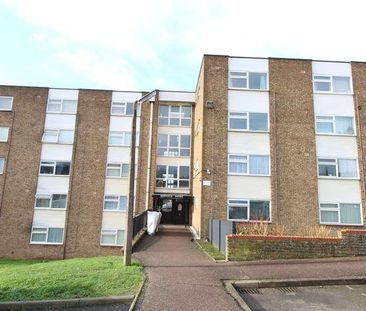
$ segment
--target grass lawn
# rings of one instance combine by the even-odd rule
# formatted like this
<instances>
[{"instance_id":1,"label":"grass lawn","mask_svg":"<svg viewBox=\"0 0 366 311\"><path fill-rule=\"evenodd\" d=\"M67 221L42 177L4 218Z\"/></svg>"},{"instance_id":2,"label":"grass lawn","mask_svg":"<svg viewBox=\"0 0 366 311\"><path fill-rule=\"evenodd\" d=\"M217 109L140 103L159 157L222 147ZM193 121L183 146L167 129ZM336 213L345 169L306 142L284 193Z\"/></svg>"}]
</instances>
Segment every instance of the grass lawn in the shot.
<instances>
[{"instance_id":1,"label":"grass lawn","mask_svg":"<svg viewBox=\"0 0 366 311\"><path fill-rule=\"evenodd\" d=\"M196 244L197 243L199 248L200 248L209 256L216 260L223 260L227 259L225 257L214 245L207 241L201 240L196 240Z\"/></svg>"},{"instance_id":2,"label":"grass lawn","mask_svg":"<svg viewBox=\"0 0 366 311\"><path fill-rule=\"evenodd\" d=\"M124 266L121 257L96 257L94 258L59 260L46 261L28 260L0 260L0 301L44 300L47 299L63 299L87 297L95 297L126 294L134 294L138 289L143 279L142 267L138 264L134 264L128 267Z\"/></svg>"}]
</instances>

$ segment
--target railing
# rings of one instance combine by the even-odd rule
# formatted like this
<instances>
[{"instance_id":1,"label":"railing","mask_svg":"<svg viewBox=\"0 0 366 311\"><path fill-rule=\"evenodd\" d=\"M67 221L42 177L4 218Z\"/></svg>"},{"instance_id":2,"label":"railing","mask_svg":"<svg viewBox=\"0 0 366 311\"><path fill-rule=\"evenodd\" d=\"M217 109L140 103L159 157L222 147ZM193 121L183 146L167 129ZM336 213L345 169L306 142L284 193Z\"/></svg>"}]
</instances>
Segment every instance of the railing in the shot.
<instances>
[{"instance_id":1,"label":"railing","mask_svg":"<svg viewBox=\"0 0 366 311\"><path fill-rule=\"evenodd\" d=\"M236 233L235 226L235 222L231 221L221 220L216 220L210 219L208 225L208 238L211 243L219 249L219 251L225 254L226 252L226 235L232 234Z\"/></svg>"},{"instance_id":2,"label":"railing","mask_svg":"<svg viewBox=\"0 0 366 311\"><path fill-rule=\"evenodd\" d=\"M147 226L147 213L145 210L144 212L133 217L133 238L144 228Z\"/></svg>"}]
</instances>

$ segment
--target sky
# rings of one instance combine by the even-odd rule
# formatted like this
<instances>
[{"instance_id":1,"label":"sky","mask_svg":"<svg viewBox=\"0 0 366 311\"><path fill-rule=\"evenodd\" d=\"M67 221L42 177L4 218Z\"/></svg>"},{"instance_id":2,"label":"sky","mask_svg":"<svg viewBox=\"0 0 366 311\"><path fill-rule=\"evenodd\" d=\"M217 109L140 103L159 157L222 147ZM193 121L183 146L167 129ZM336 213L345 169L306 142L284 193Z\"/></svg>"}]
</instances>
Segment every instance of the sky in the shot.
<instances>
[{"instance_id":1,"label":"sky","mask_svg":"<svg viewBox=\"0 0 366 311\"><path fill-rule=\"evenodd\" d=\"M351 61L350 60L366 61L366 22L365 13L366 5L363 0L332 1L324 0L274 0L182 0L142 0L0 0L0 85L20 85L73 88L88 88L149 91L153 89L176 90L194 90L203 54L220 54L238 56L281 57Z\"/></svg>"}]
</instances>

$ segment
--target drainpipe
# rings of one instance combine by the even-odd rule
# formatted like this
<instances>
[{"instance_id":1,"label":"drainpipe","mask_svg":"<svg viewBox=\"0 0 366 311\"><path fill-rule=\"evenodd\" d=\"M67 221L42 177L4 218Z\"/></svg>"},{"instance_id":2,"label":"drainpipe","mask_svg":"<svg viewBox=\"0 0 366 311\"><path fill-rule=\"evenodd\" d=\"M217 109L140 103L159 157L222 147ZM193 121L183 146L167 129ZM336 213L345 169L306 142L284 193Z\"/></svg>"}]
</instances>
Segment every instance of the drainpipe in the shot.
<instances>
[{"instance_id":1,"label":"drainpipe","mask_svg":"<svg viewBox=\"0 0 366 311\"><path fill-rule=\"evenodd\" d=\"M153 119L154 105L154 101L150 101L150 115L149 130L149 134L148 153L148 157L147 164L148 162L147 172L146 187L145 206L145 210L148 210L149 206L150 186L151 166L151 156L152 146L153 126Z\"/></svg>"}]
</instances>

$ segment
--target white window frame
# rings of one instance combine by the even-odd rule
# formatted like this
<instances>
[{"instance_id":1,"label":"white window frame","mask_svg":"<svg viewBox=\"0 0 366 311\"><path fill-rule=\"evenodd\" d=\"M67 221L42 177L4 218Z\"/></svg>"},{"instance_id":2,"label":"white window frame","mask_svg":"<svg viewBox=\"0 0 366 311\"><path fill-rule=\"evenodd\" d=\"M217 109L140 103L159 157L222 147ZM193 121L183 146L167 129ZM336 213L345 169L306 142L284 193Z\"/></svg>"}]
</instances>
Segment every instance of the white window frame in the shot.
<instances>
[{"instance_id":1,"label":"white window frame","mask_svg":"<svg viewBox=\"0 0 366 311\"><path fill-rule=\"evenodd\" d=\"M59 193L49 194L37 193L35 196L35 198L34 209L47 210L66 210L67 208L68 201L68 197L67 193ZM66 195L65 206L65 208L54 208L50 207L52 206L53 196L55 195ZM39 198L50 199L50 202L48 207L38 207L36 206L38 197Z\"/></svg>"},{"instance_id":2,"label":"white window frame","mask_svg":"<svg viewBox=\"0 0 366 311\"><path fill-rule=\"evenodd\" d=\"M78 104L78 100L74 99L63 99L51 98L53 99L48 99L47 104L47 110L46 108L47 113L54 114L62 114L75 115L77 112ZM75 111L71 112L65 112L63 111L63 107L64 101L71 101L75 102ZM60 105L60 107L59 111L50 111L49 108L49 103L51 102L56 103Z\"/></svg>"},{"instance_id":3,"label":"white window frame","mask_svg":"<svg viewBox=\"0 0 366 311\"><path fill-rule=\"evenodd\" d=\"M63 245L64 240L65 236L65 228L59 227L55 227L37 226L32 226L31 230L30 243L31 244L38 244L57 245ZM62 242L47 242L48 238L49 231L50 227L52 229L63 229L63 235ZM45 233L46 235L45 241L32 241L32 237L34 232L34 229L47 229L47 231L38 232L35 230L36 232L34 233Z\"/></svg>"},{"instance_id":4,"label":"white window frame","mask_svg":"<svg viewBox=\"0 0 366 311\"><path fill-rule=\"evenodd\" d=\"M8 142L9 136L9 127L0 127L0 131L4 130L5 132L6 130L6 139L3 140L3 139L0 139L0 142ZM1 138L1 135L0 137Z\"/></svg>"},{"instance_id":5,"label":"white window frame","mask_svg":"<svg viewBox=\"0 0 366 311\"><path fill-rule=\"evenodd\" d=\"M124 231L124 238L126 238L125 233L127 232L123 229L115 229L103 228L101 229L100 240L100 245L103 246L123 246L124 244L124 242L121 243L123 244L117 244L117 241L118 231ZM115 244L106 244L102 243L103 231L108 231L112 232L113 230L113 233L106 234L109 235L114 235L115 237Z\"/></svg>"},{"instance_id":6,"label":"white window frame","mask_svg":"<svg viewBox=\"0 0 366 311\"><path fill-rule=\"evenodd\" d=\"M42 142L46 144L57 144L68 145L72 145L74 141L74 137L75 133L74 133L75 131L71 129L45 129L43 134L42 137ZM73 132L73 138L72 142L68 143L60 142L60 136L61 132L66 132L64 131ZM45 141L45 138L46 132L52 132L56 134L56 141L54 142Z\"/></svg>"},{"instance_id":7,"label":"white window frame","mask_svg":"<svg viewBox=\"0 0 366 311\"><path fill-rule=\"evenodd\" d=\"M193 110L191 105L159 105L159 110L161 106L169 107L168 108L168 116L160 116L158 111L158 126L180 127L191 127L192 125L192 114ZM183 114L182 107L189 107L191 110L191 117L183 117ZM179 119L179 123L178 125L170 124L170 120L173 118L174 119ZM168 124L162 125L164 124L160 124L160 118L166 119L168 120ZM190 120L190 125L182 125L182 120ZM179 107L179 112L172 112L172 107Z\"/></svg>"},{"instance_id":8,"label":"white window frame","mask_svg":"<svg viewBox=\"0 0 366 311\"><path fill-rule=\"evenodd\" d=\"M103 211L108 212L127 212L128 208L128 197L127 195L113 194L106 194L104 195L103 204ZM106 201L111 202L117 202L117 209L106 209L105 207L105 203ZM123 209L119 209L121 200L121 197L125 197L126 199L126 207ZM117 199L106 199L106 197L114 197Z\"/></svg>"},{"instance_id":9,"label":"white window frame","mask_svg":"<svg viewBox=\"0 0 366 311\"><path fill-rule=\"evenodd\" d=\"M182 166L187 167L188 167L189 173L190 175L190 166L188 165L169 165L159 164L155 167L161 166L165 166L165 174L163 174L163 178L157 178L155 175L155 187L158 189L189 189L191 184L190 181L190 177L187 179L181 179L180 176L180 169ZM172 178L174 177L169 178L168 174L169 168L170 167L177 167L177 178ZM177 183L177 187L169 187L168 184L168 180L176 181ZM156 186L156 182L158 181L163 181L167 184L166 185L165 187L160 187ZM179 187L180 181L188 181L188 186L186 187Z\"/></svg>"},{"instance_id":10,"label":"white window frame","mask_svg":"<svg viewBox=\"0 0 366 311\"><path fill-rule=\"evenodd\" d=\"M0 98L11 99L10 108L11 109L0 109L0 111L12 111L13 104L14 98L11 96L0 96Z\"/></svg>"},{"instance_id":11,"label":"white window frame","mask_svg":"<svg viewBox=\"0 0 366 311\"><path fill-rule=\"evenodd\" d=\"M331 225L350 226L363 226L364 222L363 221L363 212L362 205L360 202L356 203L352 202L353 203L347 202L337 202L321 201L323 202L319 202L319 223L323 225ZM356 224L342 223L341 220L341 212L340 205L342 204L352 204L359 205L360 209L360 218L361 222L360 224ZM322 221L321 216L321 211L330 211L337 212L338 214L338 222L326 222ZM321 205L324 204L333 204L338 206L335 208L322 208Z\"/></svg>"},{"instance_id":12,"label":"white window frame","mask_svg":"<svg viewBox=\"0 0 366 311\"><path fill-rule=\"evenodd\" d=\"M126 102L116 101L112 101L111 106L111 115L114 116L133 116L133 107L134 103L132 102ZM124 109L124 113L113 113L113 108L122 108ZM129 104L132 105L132 114L127 114L127 107Z\"/></svg>"},{"instance_id":13,"label":"white window frame","mask_svg":"<svg viewBox=\"0 0 366 311\"><path fill-rule=\"evenodd\" d=\"M332 157L320 156L321 157L317 157L317 172L318 178L325 179L341 179L354 180L358 180L359 178L359 168L358 159L356 158L336 158ZM356 176L354 177L340 177L339 174L339 160L355 160L356 162ZM327 163L324 161L318 161L321 159L326 159L335 160L336 172L336 176L321 176L319 173L319 163L322 162Z\"/></svg>"},{"instance_id":14,"label":"white window frame","mask_svg":"<svg viewBox=\"0 0 366 311\"><path fill-rule=\"evenodd\" d=\"M337 136L356 136L355 122L355 118L352 116L348 116L330 115L316 115L315 118L315 130L317 135ZM353 132L352 134L348 134L336 133L336 117L347 117L352 118ZM333 128L333 132L331 133L326 133L318 132L317 129L317 125L318 121L320 123L332 123ZM332 118L332 120L327 121L323 120L319 120L317 119L318 117L323 118Z\"/></svg>"},{"instance_id":15,"label":"white window frame","mask_svg":"<svg viewBox=\"0 0 366 311\"><path fill-rule=\"evenodd\" d=\"M264 133L268 133L269 131L269 114L265 112L250 112L244 111L246 112L233 110L228 112L228 129L229 131L238 132L245 132ZM254 114L257 113L266 114L267 116L267 130L251 130L250 127L250 114ZM242 120L247 120L247 125L246 129L235 129L230 127L230 118ZM231 117L231 114L242 114L246 116L240 117Z\"/></svg>"},{"instance_id":16,"label":"white window frame","mask_svg":"<svg viewBox=\"0 0 366 311\"><path fill-rule=\"evenodd\" d=\"M269 81L268 72L249 71L231 70L229 72L228 83L229 89L245 90L264 91L268 91ZM262 89L251 88L249 87L250 83L250 74L266 74L266 88ZM246 83L246 87L232 87L231 84L232 73L243 74L243 80L245 75Z\"/></svg>"},{"instance_id":17,"label":"white window frame","mask_svg":"<svg viewBox=\"0 0 366 311\"><path fill-rule=\"evenodd\" d=\"M270 156L269 155L257 154L245 154L232 153L228 154L228 175L237 176L262 176L266 177L270 176L271 168ZM262 156L268 157L268 174L254 174L250 173L250 165L251 157L256 157L254 156L259 156L264 157ZM247 172L245 173L234 173L230 172L230 164L231 162L240 163L247 163ZM248 158L245 160L247 161L230 161L230 156L239 156Z\"/></svg>"},{"instance_id":18,"label":"white window frame","mask_svg":"<svg viewBox=\"0 0 366 311\"><path fill-rule=\"evenodd\" d=\"M127 165L128 167L128 172L129 170L129 163L124 163L108 162L106 168L106 178L114 178L121 179L121 178L125 179L129 177L129 174L126 175L128 176L122 176L123 168L124 165ZM108 169L112 169L108 167L111 165L117 165L120 167L118 168L112 168L117 170L119 170L119 176L109 176L108 173Z\"/></svg>"},{"instance_id":19,"label":"white window frame","mask_svg":"<svg viewBox=\"0 0 366 311\"><path fill-rule=\"evenodd\" d=\"M331 75L321 74L314 74L312 75L313 85L313 92L316 93L335 94L353 94L353 86L352 77L350 76ZM350 84L350 92L335 92L333 86L334 83L333 79L338 77L345 78L349 78ZM315 89L315 83L318 82L328 82L324 80L316 78L314 77L319 77L330 78L329 83L330 83L330 91L319 91Z\"/></svg>"},{"instance_id":20,"label":"white window frame","mask_svg":"<svg viewBox=\"0 0 366 311\"><path fill-rule=\"evenodd\" d=\"M163 146L159 146L159 144L158 142L157 151L159 151L159 149L167 149L167 151L163 154L165 155L159 155L159 152L157 152L157 156L162 157L173 157L177 158L178 157L187 158L191 156L191 135L187 134L172 134L158 133L158 137L160 135L166 135L167 137L167 145ZM181 140L182 136L189 136L189 140L190 144L189 143L189 148L181 146ZM170 146L170 137L173 136L178 136L178 145L177 147L173 146ZM178 155L170 154L170 149L178 149ZM185 149L183 150L189 150L189 155L185 156L186 155L181 155L181 150Z\"/></svg>"},{"instance_id":21,"label":"white window frame","mask_svg":"<svg viewBox=\"0 0 366 311\"><path fill-rule=\"evenodd\" d=\"M110 131L109 133L108 144L109 146L124 147L130 147L130 144L126 144L126 134L129 134L130 136L130 142L131 144L132 137L132 133L129 131ZM122 137L123 144L111 144L111 138L112 136L117 137ZM136 137L138 134L139 133L136 133Z\"/></svg>"},{"instance_id":22,"label":"white window frame","mask_svg":"<svg viewBox=\"0 0 366 311\"><path fill-rule=\"evenodd\" d=\"M249 222L256 223L260 222L265 223L271 223L272 221L272 213L271 200L265 199L254 199L234 198L229 198L227 201L227 220L231 221L244 222ZM250 220L250 202L252 201L262 201L269 202L269 220ZM247 215L247 219L230 219L229 216L229 207L231 202L229 202L234 200L237 201L245 201L248 203L244 204L234 204L236 205L245 206L247 205L248 212Z\"/></svg>"},{"instance_id":23,"label":"white window frame","mask_svg":"<svg viewBox=\"0 0 366 311\"><path fill-rule=\"evenodd\" d=\"M68 177L70 176L71 168L71 162L69 161L64 161L58 160L60 161L54 160L41 160L39 170L39 175L42 176L55 176ZM67 175L56 175L56 167L58 162L65 162L70 163L69 168L69 174ZM47 174L41 173L42 162L53 162L53 164L47 164L43 166L52 166L54 169L52 174Z\"/></svg>"}]
</instances>

